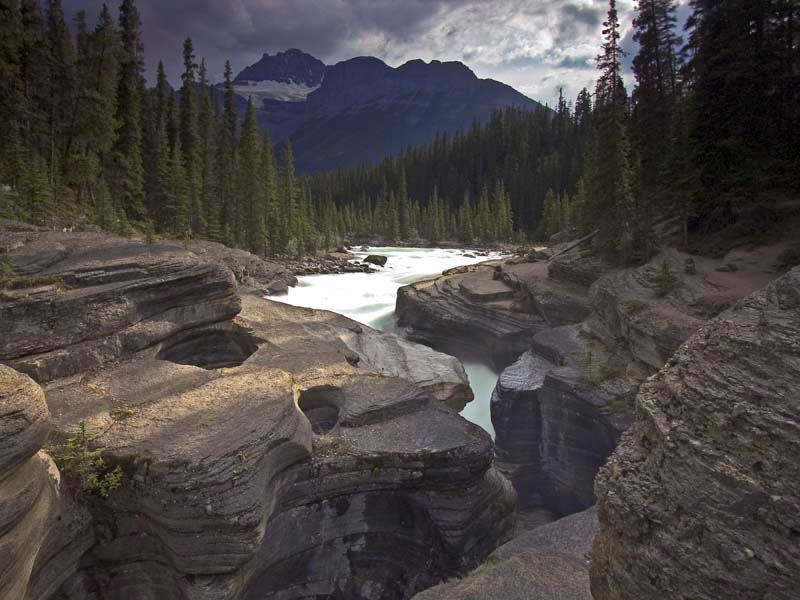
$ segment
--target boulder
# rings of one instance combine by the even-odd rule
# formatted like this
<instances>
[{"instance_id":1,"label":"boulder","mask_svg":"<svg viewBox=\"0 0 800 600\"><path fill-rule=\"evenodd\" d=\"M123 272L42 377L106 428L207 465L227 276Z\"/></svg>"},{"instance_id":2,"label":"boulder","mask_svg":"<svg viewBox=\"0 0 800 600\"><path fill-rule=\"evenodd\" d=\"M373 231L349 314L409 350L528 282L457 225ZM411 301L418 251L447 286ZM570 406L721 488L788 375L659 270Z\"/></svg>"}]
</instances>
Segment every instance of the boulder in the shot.
<instances>
[{"instance_id":1,"label":"boulder","mask_svg":"<svg viewBox=\"0 0 800 600\"><path fill-rule=\"evenodd\" d=\"M713 319L683 345L658 374L643 385L637 399L636 420L601 473L596 484L600 523L592 554L592 591L596 600L632 600L662 597L707 600L725 598L790 600L796 598L800 583L800 543L800 468L795 460L800 444L800 269L795 269Z\"/></svg>"},{"instance_id":2,"label":"boulder","mask_svg":"<svg viewBox=\"0 0 800 600\"><path fill-rule=\"evenodd\" d=\"M263 302L251 296L243 296L243 302L246 314L257 314L259 321L273 333L280 331L287 337L302 336L308 341L314 340L318 343L330 343L332 339L341 342L336 349L352 364L388 376L399 377L413 382L430 393L432 397L458 410L474 397L461 361L453 357L433 350L426 346L411 342L393 334L383 333L335 313L296 307L272 301Z\"/></svg>"},{"instance_id":3,"label":"boulder","mask_svg":"<svg viewBox=\"0 0 800 600\"><path fill-rule=\"evenodd\" d=\"M48 457L40 451L48 435L48 411L41 388L28 377L0 364L0 599L23 598L39 551L44 542L47 530L55 520L54 509L57 505L57 493L50 475L52 464Z\"/></svg>"},{"instance_id":4,"label":"boulder","mask_svg":"<svg viewBox=\"0 0 800 600\"><path fill-rule=\"evenodd\" d=\"M205 261L214 262L228 267L234 275L238 284L267 295L285 294L289 287L297 286L297 278L284 266L272 261L267 260L243 250L231 248L215 242L203 241L190 241L185 244L186 248Z\"/></svg>"},{"instance_id":5,"label":"boulder","mask_svg":"<svg viewBox=\"0 0 800 600\"><path fill-rule=\"evenodd\" d=\"M385 266L388 260L388 257L380 255L368 255L362 262L371 264L382 267Z\"/></svg>"},{"instance_id":6,"label":"boulder","mask_svg":"<svg viewBox=\"0 0 800 600\"><path fill-rule=\"evenodd\" d=\"M614 270L612 265L598 256L587 252L575 250L558 256L550 261L548 265L548 275L551 279L576 284L585 287L589 287L602 276Z\"/></svg>"}]
</instances>

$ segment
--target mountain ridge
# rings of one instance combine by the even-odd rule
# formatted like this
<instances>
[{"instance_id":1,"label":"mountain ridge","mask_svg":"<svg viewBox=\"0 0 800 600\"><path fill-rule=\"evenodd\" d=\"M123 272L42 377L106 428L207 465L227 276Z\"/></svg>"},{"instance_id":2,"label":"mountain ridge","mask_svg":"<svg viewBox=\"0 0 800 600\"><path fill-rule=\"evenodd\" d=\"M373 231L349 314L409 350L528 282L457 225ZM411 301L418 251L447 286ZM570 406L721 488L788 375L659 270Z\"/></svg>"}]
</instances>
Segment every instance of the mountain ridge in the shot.
<instances>
[{"instance_id":1,"label":"mountain ridge","mask_svg":"<svg viewBox=\"0 0 800 600\"><path fill-rule=\"evenodd\" d=\"M494 110L511 106L533 109L543 106L506 84L492 79L481 79L463 62L413 59L394 68L377 57L359 56L329 65L297 48L273 54L265 53L259 61L241 70L234 80L235 92L244 98L252 98L257 110L260 125L268 130L273 142L279 143L288 138L293 143L298 171L308 173L375 162L400 152L407 147L430 142L438 132L451 134L476 122L485 122Z\"/></svg>"}]
</instances>

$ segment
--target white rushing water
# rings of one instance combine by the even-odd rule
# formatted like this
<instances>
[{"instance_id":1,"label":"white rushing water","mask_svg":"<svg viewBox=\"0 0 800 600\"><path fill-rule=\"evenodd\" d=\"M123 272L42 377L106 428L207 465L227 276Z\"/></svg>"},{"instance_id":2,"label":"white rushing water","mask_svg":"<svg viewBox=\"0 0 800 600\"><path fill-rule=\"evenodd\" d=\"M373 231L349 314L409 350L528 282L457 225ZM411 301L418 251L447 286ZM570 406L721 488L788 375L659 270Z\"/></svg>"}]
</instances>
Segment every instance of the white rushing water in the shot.
<instances>
[{"instance_id":1,"label":"white rushing water","mask_svg":"<svg viewBox=\"0 0 800 600\"><path fill-rule=\"evenodd\" d=\"M290 288L288 295L272 298L292 305L333 311L379 330L395 331L394 313L397 291L402 286L440 275L445 270L459 266L481 262L502 256L493 252L489 257L476 255L472 252L462 250L446 249L371 247L368 252L353 252L359 260L372 253L388 257L387 265L376 272L302 276L296 288ZM461 413L466 418L484 428L494 437L489 408L490 397L499 375L490 364L479 359L462 357L475 397Z\"/></svg>"}]
</instances>

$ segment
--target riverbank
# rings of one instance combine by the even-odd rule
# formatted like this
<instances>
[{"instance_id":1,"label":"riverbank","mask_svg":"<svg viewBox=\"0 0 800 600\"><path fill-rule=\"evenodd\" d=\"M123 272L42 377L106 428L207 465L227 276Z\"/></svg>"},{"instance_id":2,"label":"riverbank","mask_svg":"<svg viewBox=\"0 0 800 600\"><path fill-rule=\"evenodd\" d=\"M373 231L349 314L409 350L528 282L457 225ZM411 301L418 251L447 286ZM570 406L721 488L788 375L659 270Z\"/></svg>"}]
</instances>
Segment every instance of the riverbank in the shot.
<instances>
[{"instance_id":1,"label":"riverbank","mask_svg":"<svg viewBox=\"0 0 800 600\"><path fill-rule=\"evenodd\" d=\"M329 310L346 316L378 330L403 333L396 328L394 314L398 288L413 282L438 276L448 269L467 266L488 259L499 259L504 255L471 249L372 247L368 249L356 249L351 257L359 262L371 254L387 257L386 265L369 274L319 275L301 276L297 286L275 300L299 306ZM491 392L499 374L481 355L463 356L452 349L447 353L457 356L462 361L475 396L474 400L460 407L462 416L479 425L493 436L489 407Z\"/></svg>"}]
</instances>

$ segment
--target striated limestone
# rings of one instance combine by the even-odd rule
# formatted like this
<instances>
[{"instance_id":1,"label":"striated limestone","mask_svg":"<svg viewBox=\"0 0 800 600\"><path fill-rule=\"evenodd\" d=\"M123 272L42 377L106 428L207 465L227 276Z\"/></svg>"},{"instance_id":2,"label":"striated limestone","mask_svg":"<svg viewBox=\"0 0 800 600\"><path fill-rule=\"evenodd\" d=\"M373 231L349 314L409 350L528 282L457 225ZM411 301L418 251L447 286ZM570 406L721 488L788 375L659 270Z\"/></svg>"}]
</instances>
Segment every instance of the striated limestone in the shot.
<instances>
[{"instance_id":1,"label":"striated limestone","mask_svg":"<svg viewBox=\"0 0 800 600\"><path fill-rule=\"evenodd\" d=\"M446 349L455 346L473 347L489 353L497 365L504 367L527 348L528 340L533 333L545 325L543 317L522 311L515 290L507 283L495 277L497 261L446 271L441 278L416 283L399 289L396 306L396 313L399 325L406 327L406 334L413 339L439 349Z\"/></svg>"},{"instance_id":2,"label":"striated limestone","mask_svg":"<svg viewBox=\"0 0 800 600\"><path fill-rule=\"evenodd\" d=\"M110 464L122 466L125 482L106 499L76 499L53 495L41 532L22 541L9 529L0 529L0 548L12 548L24 565L14 565L14 600L248 600L338 597L390 600L405 598L424 588L472 568L507 537L514 523L514 489L492 465L493 445L487 434L444 404L463 404L470 393L462 367L455 359L335 315L268 301L247 290L261 291L221 264L172 243L148 245L99 234L59 234L24 230L0 236L18 273L59 278L56 283L33 282L0 298L3 362L16 364L46 383L46 399L54 429L50 442L61 443L84 421ZM37 490L45 468L26 470L44 439L37 432L35 441L9 444L27 459L13 469L22 490ZM22 502L17 494L13 510L39 515L39 504ZM78 488L68 473L67 489Z\"/></svg>"},{"instance_id":3,"label":"striated limestone","mask_svg":"<svg viewBox=\"0 0 800 600\"><path fill-rule=\"evenodd\" d=\"M608 386L596 387L586 381L583 370L574 366L559 366L529 350L502 373L491 399L492 422L497 433L496 450L498 467L510 477L519 495L521 509L546 508L558 515L566 515L586 509L594 504L593 484L596 473L614 449L621 433L629 421L624 415L614 415L613 408L620 391Z\"/></svg>"},{"instance_id":4,"label":"striated limestone","mask_svg":"<svg viewBox=\"0 0 800 600\"><path fill-rule=\"evenodd\" d=\"M679 349L662 370L642 386L637 399L636 422L625 435L609 463L601 471L597 483L600 528L593 547L592 590L596 600L634 600L661 597L709 600L721 598L789 600L797 597L800 581L797 566L800 562L800 470L795 459L800 448L800 271L796 269L741 301L705 325Z\"/></svg>"},{"instance_id":5,"label":"striated limestone","mask_svg":"<svg viewBox=\"0 0 800 600\"><path fill-rule=\"evenodd\" d=\"M71 533L63 531L63 523L72 522L72 518L62 506L58 471L49 456L40 449L45 442L49 431L49 413L42 390L31 378L0 364L0 600L39 599L42 595L30 592L33 588L46 589L50 573L42 573L42 564L46 563L54 544L71 543L76 539Z\"/></svg>"},{"instance_id":6,"label":"striated limestone","mask_svg":"<svg viewBox=\"0 0 800 600\"><path fill-rule=\"evenodd\" d=\"M0 302L0 361L30 375L40 383L75 374L131 355L187 329L231 319L241 310L232 271L221 265L201 261L175 243L145 244L102 234L75 234L51 232L37 234L10 253L9 258L21 279L29 278L28 287L6 293Z\"/></svg>"},{"instance_id":7,"label":"striated limestone","mask_svg":"<svg viewBox=\"0 0 800 600\"><path fill-rule=\"evenodd\" d=\"M105 432L99 439L109 459L124 466L128 484L110 496L106 510L96 514L106 533L84 559L103 568L82 569L64 585L66 597L78 599L85 590L102 589L105 598L295 598L338 595L355 598L401 598L476 564L500 542L512 524L513 494L507 482L491 468L492 446L488 436L407 381L351 365L339 339L314 335L313 343L302 343L292 324L280 328L279 318L261 319L280 304L251 300L237 322L259 341L259 348L238 367L213 369L178 364L144 355L79 382L69 383L48 394L57 429L66 431L79 420L86 420L92 430Z\"/></svg>"}]
</instances>

